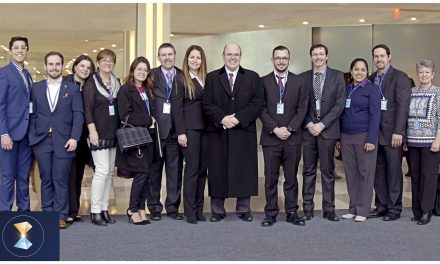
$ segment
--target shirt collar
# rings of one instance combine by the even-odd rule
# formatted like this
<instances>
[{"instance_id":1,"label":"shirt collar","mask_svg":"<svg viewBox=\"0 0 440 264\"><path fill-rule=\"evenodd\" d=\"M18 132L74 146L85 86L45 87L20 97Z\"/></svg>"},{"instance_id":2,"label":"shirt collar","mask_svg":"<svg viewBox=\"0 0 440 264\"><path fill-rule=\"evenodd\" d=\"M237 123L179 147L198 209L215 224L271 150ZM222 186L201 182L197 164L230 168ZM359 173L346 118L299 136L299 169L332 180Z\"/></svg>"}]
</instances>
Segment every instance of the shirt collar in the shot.
<instances>
[{"instance_id":1,"label":"shirt collar","mask_svg":"<svg viewBox=\"0 0 440 264\"><path fill-rule=\"evenodd\" d=\"M165 77L167 73L170 72L171 72L173 78L175 76L176 72L176 71L174 67L170 70L167 70L162 67L161 66L161 70Z\"/></svg>"},{"instance_id":2,"label":"shirt collar","mask_svg":"<svg viewBox=\"0 0 440 264\"><path fill-rule=\"evenodd\" d=\"M326 75L327 67L327 65L325 65L324 68L319 71L315 71L317 70L314 68L313 69L313 74L317 73L315 72L320 72L324 77Z\"/></svg>"},{"instance_id":3,"label":"shirt collar","mask_svg":"<svg viewBox=\"0 0 440 264\"><path fill-rule=\"evenodd\" d=\"M61 75L58 79L52 80L50 83L48 79L47 81L49 86L50 85L55 85L57 86L61 84L62 80L62 76Z\"/></svg>"},{"instance_id":4,"label":"shirt collar","mask_svg":"<svg viewBox=\"0 0 440 264\"><path fill-rule=\"evenodd\" d=\"M225 70L226 70L228 77L230 72L231 73L234 75L234 78L237 74L239 69L238 67L235 71L230 71L225 65Z\"/></svg>"},{"instance_id":5,"label":"shirt collar","mask_svg":"<svg viewBox=\"0 0 440 264\"><path fill-rule=\"evenodd\" d=\"M384 71L383 76L385 76L388 72L391 66L391 64L389 64ZM377 75L380 75L380 73L381 72L377 71Z\"/></svg>"},{"instance_id":6,"label":"shirt collar","mask_svg":"<svg viewBox=\"0 0 440 264\"><path fill-rule=\"evenodd\" d=\"M9 61L17 68L17 70L21 72L25 69L24 66L24 65L22 66L24 67L20 66L14 62L13 61Z\"/></svg>"},{"instance_id":7,"label":"shirt collar","mask_svg":"<svg viewBox=\"0 0 440 264\"><path fill-rule=\"evenodd\" d=\"M288 73L287 69L283 74L278 73L275 69L273 72L274 72L274 76L277 77L275 76L284 77L286 77L282 79L284 80L287 79Z\"/></svg>"}]
</instances>

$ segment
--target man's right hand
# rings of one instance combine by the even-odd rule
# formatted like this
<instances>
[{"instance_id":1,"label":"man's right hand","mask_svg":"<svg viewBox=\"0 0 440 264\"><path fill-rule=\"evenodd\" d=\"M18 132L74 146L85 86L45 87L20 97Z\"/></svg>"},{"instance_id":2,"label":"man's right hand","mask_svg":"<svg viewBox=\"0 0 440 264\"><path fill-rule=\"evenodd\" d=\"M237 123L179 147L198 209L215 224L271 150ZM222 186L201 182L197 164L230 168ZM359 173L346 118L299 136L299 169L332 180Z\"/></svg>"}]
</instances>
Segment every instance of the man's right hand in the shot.
<instances>
[{"instance_id":1,"label":"man's right hand","mask_svg":"<svg viewBox=\"0 0 440 264\"><path fill-rule=\"evenodd\" d=\"M233 115L228 115L223 118L221 122L225 129L230 129L234 127L238 124L238 120L235 118L235 114L231 114Z\"/></svg>"},{"instance_id":2,"label":"man's right hand","mask_svg":"<svg viewBox=\"0 0 440 264\"><path fill-rule=\"evenodd\" d=\"M273 131L273 132L279 139L284 141L284 140L288 139L291 134L287 129L286 127L280 127L282 128L276 127Z\"/></svg>"},{"instance_id":3,"label":"man's right hand","mask_svg":"<svg viewBox=\"0 0 440 264\"><path fill-rule=\"evenodd\" d=\"M13 142L10 136L8 135L3 135L5 136L1 136L1 148L7 151L8 151L12 150L13 146Z\"/></svg>"}]
</instances>

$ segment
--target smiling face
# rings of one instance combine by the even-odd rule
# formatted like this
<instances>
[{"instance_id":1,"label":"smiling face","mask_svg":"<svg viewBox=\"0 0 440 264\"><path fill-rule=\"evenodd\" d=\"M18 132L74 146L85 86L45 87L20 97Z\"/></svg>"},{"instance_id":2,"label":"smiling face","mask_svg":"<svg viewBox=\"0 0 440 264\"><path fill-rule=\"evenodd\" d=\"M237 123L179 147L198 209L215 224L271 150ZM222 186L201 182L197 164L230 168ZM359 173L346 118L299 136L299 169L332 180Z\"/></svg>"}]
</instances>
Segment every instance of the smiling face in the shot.
<instances>
[{"instance_id":1,"label":"smiling face","mask_svg":"<svg viewBox=\"0 0 440 264\"><path fill-rule=\"evenodd\" d=\"M146 80L149 70L149 69L146 63L142 62L140 62L136 67L134 70L133 75L133 77L137 86L141 86L144 81Z\"/></svg>"},{"instance_id":2,"label":"smiling face","mask_svg":"<svg viewBox=\"0 0 440 264\"><path fill-rule=\"evenodd\" d=\"M175 63L175 54L176 56L174 49L170 47L164 47L166 48L161 48L159 51L158 60L160 61L162 68L163 68L168 71L173 69L172 68L174 67Z\"/></svg>"},{"instance_id":3,"label":"smiling face","mask_svg":"<svg viewBox=\"0 0 440 264\"><path fill-rule=\"evenodd\" d=\"M368 72L368 70L366 64L362 61L357 61L351 70L351 74L353 78L354 84L357 85L359 84L366 79Z\"/></svg>"},{"instance_id":4,"label":"smiling face","mask_svg":"<svg viewBox=\"0 0 440 264\"><path fill-rule=\"evenodd\" d=\"M389 55L387 54L385 49L381 48L376 48L373 52L373 59L376 66L378 70L382 72L383 71L387 68L390 63L391 58L391 54Z\"/></svg>"},{"instance_id":5,"label":"smiling face","mask_svg":"<svg viewBox=\"0 0 440 264\"><path fill-rule=\"evenodd\" d=\"M287 70L290 63L290 58L289 51L287 50L275 50L275 51L272 58L272 62L276 71L280 73L282 73L286 71Z\"/></svg>"},{"instance_id":6,"label":"smiling face","mask_svg":"<svg viewBox=\"0 0 440 264\"><path fill-rule=\"evenodd\" d=\"M430 68L422 66L418 69L417 75L419 80L420 86L428 87L431 86L432 81L434 77L434 73L431 68Z\"/></svg>"},{"instance_id":7,"label":"smiling face","mask_svg":"<svg viewBox=\"0 0 440 264\"><path fill-rule=\"evenodd\" d=\"M228 70L233 72L234 71L239 68L241 56L241 52L240 48L237 44L231 43L226 46L223 54L223 58L225 65Z\"/></svg>"},{"instance_id":8,"label":"smiling face","mask_svg":"<svg viewBox=\"0 0 440 264\"><path fill-rule=\"evenodd\" d=\"M325 66L328 59L328 54L327 56L325 48L321 47L316 47L318 48L313 49L311 53L311 59L314 66L314 67L319 69Z\"/></svg>"},{"instance_id":9,"label":"smiling face","mask_svg":"<svg viewBox=\"0 0 440 264\"><path fill-rule=\"evenodd\" d=\"M189 53L188 58L188 66L191 72L195 74L197 74L199 71L201 66L202 60L200 51L194 49Z\"/></svg>"},{"instance_id":10,"label":"smiling face","mask_svg":"<svg viewBox=\"0 0 440 264\"><path fill-rule=\"evenodd\" d=\"M108 56L104 56L103 58L99 60L97 64L98 64L99 70L102 72L108 73L112 73L113 69L114 69L115 63L112 57Z\"/></svg>"},{"instance_id":11,"label":"smiling face","mask_svg":"<svg viewBox=\"0 0 440 264\"><path fill-rule=\"evenodd\" d=\"M75 76L79 79L84 80L88 78L90 76L91 72L91 62L87 60L82 60L74 67L75 71Z\"/></svg>"},{"instance_id":12,"label":"smiling face","mask_svg":"<svg viewBox=\"0 0 440 264\"><path fill-rule=\"evenodd\" d=\"M23 65L24 61L25 61L28 49L25 42L21 40L18 40L13 43L9 53L11 59L14 63L19 65Z\"/></svg>"},{"instance_id":13,"label":"smiling face","mask_svg":"<svg viewBox=\"0 0 440 264\"><path fill-rule=\"evenodd\" d=\"M63 65L61 57L60 57L57 55L52 55L48 57L45 65L44 66L46 72L48 76L48 78L54 79L58 79L62 74Z\"/></svg>"}]
</instances>

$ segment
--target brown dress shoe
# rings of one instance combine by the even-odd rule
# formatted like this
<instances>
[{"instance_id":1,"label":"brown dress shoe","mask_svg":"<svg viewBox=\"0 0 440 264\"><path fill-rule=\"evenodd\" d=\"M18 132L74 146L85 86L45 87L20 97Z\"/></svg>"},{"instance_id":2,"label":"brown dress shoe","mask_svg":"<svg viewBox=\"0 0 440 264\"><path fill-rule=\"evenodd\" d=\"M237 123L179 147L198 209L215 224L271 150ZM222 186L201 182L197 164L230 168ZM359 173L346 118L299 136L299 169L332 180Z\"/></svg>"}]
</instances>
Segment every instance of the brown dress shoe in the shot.
<instances>
[{"instance_id":1,"label":"brown dress shoe","mask_svg":"<svg viewBox=\"0 0 440 264\"><path fill-rule=\"evenodd\" d=\"M61 229L65 229L69 226L68 225L65 220L59 220L59 228Z\"/></svg>"}]
</instances>

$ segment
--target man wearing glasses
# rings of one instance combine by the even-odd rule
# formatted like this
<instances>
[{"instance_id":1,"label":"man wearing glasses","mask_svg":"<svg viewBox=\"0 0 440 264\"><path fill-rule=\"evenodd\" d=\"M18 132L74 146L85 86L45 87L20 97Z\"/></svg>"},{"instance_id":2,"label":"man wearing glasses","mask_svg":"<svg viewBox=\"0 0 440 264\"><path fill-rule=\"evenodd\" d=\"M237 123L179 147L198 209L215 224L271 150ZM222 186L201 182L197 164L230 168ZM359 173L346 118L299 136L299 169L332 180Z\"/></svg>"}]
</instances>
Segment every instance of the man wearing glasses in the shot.
<instances>
[{"instance_id":1,"label":"man wearing glasses","mask_svg":"<svg viewBox=\"0 0 440 264\"><path fill-rule=\"evenodd\" d=\"M208 119L208 138L211 150L208 156L209 163L208 168L209 174L208 178L209 194L211 198L211 214L210 221L219 222L227 215L224 206L225 198L237 197L235 214L242 220L249 222L253 220L250 207L250 197L258 194L258 174L256 120L260 113L264 100L264 95L258 74L250 70L240 67L241 49L237 43L229 43L224 47L223 58L225 65L221 68L207 74L203 102L204 109Z\"/></svg>"},{"instance_id":2,"label":"man wearing glasses","mask_svg":"<svg viewBox=\"0 0 440 264\"><path fill-rule=\"evenodd\" d=\"M11 211L14 200L14 191L16 194L16 204L19 211L30 211L29 188L29 176L32 159L32 151L29 145L28 134L29 115L32 108L30 101L30 95L32 83L32 79L28 71L24 67L24 62L29 49L28 38L17 36L10 39L9 46L10 63L4 67L0 69L0 133L1 137L0 160L0 211ZM13 190L16 185L16 191Z\"/></svg>"}]
</instances>

